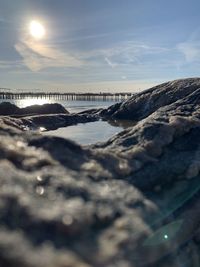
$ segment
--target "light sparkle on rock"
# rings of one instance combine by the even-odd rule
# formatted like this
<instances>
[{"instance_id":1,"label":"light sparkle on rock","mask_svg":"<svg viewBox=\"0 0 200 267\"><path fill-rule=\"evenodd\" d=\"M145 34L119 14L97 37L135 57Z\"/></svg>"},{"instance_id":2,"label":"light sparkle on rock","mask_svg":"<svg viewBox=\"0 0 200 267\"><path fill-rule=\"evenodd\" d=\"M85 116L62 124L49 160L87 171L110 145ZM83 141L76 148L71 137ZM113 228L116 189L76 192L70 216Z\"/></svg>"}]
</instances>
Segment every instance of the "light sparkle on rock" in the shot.
<instances>
[{"instance_id":1,"label":"light sparkle on rock","mask_svg":"<svg viewBox=\"0 0 200 267\"><path fill-rule=\"evenodd\" d=\"M37 187L36 188L36 193L39 195L43 195L45 190L44 191L44 187L40 186L39 186Z\"/></svg>"},{"instance_id":2,"label":"light sparkle on rock","mask_svg":"<svg viewBox=\"0 0 200 267\"><path fill-rule=\"evenodd\" d=\"M38 176L36 177L37 181L41 182L43 179L41 176Z\"/></svg>"},{"instance_id":3,"label":"light sparkle on rock","mask_svg":"<svg viewBox=\"0 0 200 267\"><path fill-rule=\"evenodd\" d=\"M41 127L40 126L39 131L42 132L46 131L46 128L45 127Z\"/></svg>"}]
</instances>

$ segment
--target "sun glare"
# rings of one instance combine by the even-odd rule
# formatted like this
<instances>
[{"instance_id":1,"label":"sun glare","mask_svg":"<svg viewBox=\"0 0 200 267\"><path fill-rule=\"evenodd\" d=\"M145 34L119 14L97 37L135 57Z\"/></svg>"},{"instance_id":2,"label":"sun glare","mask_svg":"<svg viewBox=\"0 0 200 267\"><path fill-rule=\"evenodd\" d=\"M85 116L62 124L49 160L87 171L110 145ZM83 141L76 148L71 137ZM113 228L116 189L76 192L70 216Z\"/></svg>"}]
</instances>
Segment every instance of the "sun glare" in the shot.
<instances>
[{"instance_id":1,"label":"sun glare","mask_svg":"<svg viewBox=\"0 0 200 267\"><path fill-rule=\"evenodd\" d=\"M22 108L33 105L41 105L49 103L49 104L52 103L53 103L53 101L49 99L33 98L29 98L27 99L17 100L16 103L16 105L20 107L21 108Z\"/></svg>"},{"instance_id":2,"label":"sun glare","mask_svg":"<svg viewBox=\"0 0 200 267\"><path fill-rule=\"evenodd\" d=\"M40 39L44 37L45 35L45 29L43 25L38 21L31 21L30 26L30 32L31 36L35 38L36 39Z\"/></svg>"}]
</instances>

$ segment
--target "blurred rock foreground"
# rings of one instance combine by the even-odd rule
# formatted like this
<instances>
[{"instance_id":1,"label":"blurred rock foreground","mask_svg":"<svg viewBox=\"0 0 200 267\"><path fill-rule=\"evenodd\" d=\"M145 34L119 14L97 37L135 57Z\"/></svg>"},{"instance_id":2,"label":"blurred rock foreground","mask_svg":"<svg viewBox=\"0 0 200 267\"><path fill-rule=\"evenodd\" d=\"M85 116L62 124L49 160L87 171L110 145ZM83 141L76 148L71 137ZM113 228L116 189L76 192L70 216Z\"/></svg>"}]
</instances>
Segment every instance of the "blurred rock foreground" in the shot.
<instances>
[{"instance_id":1,"label":"blurred rock foreground","mask_svg":"<svg viewBox=\"0 0 200 267\"><path fill-rule=\"evenodd\" d=\"M200 266L200 102L200 78L192 78L165 83L135 95L124 103L114 105L104 110L88 111L81 114L66 114L23 117L17 118L6 116L0 116L0 267L156 267L192 267ZM34 125L40 127L55 123L54 128L75 123L96 120L100 118L107 120L128 119L134 121L134 125L121 132L106 142L83 147L71 141L60 138L44 136L24 129Z\"/></svg>"}]
</instances>

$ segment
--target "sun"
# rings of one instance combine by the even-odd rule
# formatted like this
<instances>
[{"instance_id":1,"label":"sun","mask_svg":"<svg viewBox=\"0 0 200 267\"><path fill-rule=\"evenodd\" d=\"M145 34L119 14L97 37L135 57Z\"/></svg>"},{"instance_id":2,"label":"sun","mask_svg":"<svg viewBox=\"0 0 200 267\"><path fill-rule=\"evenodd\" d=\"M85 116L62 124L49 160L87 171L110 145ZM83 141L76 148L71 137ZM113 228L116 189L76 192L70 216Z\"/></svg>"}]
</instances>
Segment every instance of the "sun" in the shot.
<instances>
[{"instance_id":1,"label":"sun","mask_svg":"<svg viewBox=\"0 0 200 267\"><path fill-rule=\"evenodd\" d=\"M45 35L46 32L44 26L38 21L34 20L32 21L31 21L29 29L31 36L35 38L36 39L42 39Z\"/></svg>"}]
</instances>

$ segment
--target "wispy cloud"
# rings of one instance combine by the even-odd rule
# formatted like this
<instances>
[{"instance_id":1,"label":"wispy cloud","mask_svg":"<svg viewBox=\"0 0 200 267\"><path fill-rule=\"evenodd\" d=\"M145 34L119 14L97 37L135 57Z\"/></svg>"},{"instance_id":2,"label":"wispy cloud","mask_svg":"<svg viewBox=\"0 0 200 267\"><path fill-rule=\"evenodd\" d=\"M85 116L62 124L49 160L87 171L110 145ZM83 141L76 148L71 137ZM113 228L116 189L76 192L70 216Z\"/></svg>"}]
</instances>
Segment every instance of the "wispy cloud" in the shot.
<instances>
[{"instance_id":1,"label":"wispy cloud","mask_svg":"<svg viewBox=\"0 0 200 267\"><path fill-rule=\"evenodd\" d=\"M90 51L84 54L80 55L87 60L93 61L94 63L101 62L102 57L105 63L112 68L119 67L123 66L138 65L142 64L147 60L148 56L151 56L168 53L170 49L154 46L150 46L143 43L136 42L132 41L126 41L128 42L124 42L117 44L119 45L114 45L111 47Z\"/></svg>"},{"instance_id":2,"label":"wispy cloud","mask_svg":"<svg viewBox=\"0 0 200 267\"><path fill-rule=\"evenodd\" d=\"M112 62L108 57L105 57L105 60L108 65L112 68L116 67L117 65L117 64Z\"/></svg>"},{"instance_id":3,"label":"wispy cloud","mask_svg":"<svg viewBox=\"0 0 200 267\"><path fill-rule=\"evenodd\" d=\"M198 27L191 33L185 41L177 44L176 49L184 56L185 62L186 63L200 63L200 28Z\"/></svg>"},{"instance_id":4,"label":"wispy cloud","mask_svg":"<svg viewBox=\"0 0 200 267\"><path fill-rule=\"evenodd\" d=\"M200 41L186 41L188 42L184 42L177 45L177 49L183 54L185 58L187 63L198 62L200 61Z\"/></svg>"},{"instance_id":5,"label":"wispy cloud","mask_svg":"<svg viewBox=\"0 0 200 267\"><path fill-rule=\"evenodd\" d=\"M17 43L15 46L16 51L20 54L23 59L23 64L27 67L32 71L36 72L46 68L52 67L56 68L57 67L79 67L83 65L83 61L82 61L71 55L69 53L63 52L50 46L50 45L40 42L34 41L28 39L24 39Z\"/></svg>"},{"instance_id":6,"label":"wispy cloud","mask_svg":"<svg viewBox=\"0 0 200 267\"><path fill-rule=\"evenodd\" d=\"M48 83L52 83L56 81L56 84L62 83L71 85L74 84L83 88L83 83L85 87L91 82L91 88L99 85L99 82L104 81L105 83L102 87L102 89L108 85L107 89L113 85L113 88L119 88L126 87L132 90L137 87L140 89L147 88L146 84L138 83L138 85L131 86L130 80L139 79L150 79L157 76L160 71L161 78L165 77L166 70L175 66L168 57L171 52L170 48L166 48L148 45L141 42L132 41L120 42L116 44L91 50L80 49L72 54L63 48L64 52L55 48L55 46L39 41L35 41L28 39L23 39L15 45L15 48L22 58L22 63L32 71L35 72L42 70L41 74L48 78ZM53 69L55 68L60 68L57 70Z\"/></svg>"}]
</instances>

